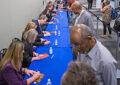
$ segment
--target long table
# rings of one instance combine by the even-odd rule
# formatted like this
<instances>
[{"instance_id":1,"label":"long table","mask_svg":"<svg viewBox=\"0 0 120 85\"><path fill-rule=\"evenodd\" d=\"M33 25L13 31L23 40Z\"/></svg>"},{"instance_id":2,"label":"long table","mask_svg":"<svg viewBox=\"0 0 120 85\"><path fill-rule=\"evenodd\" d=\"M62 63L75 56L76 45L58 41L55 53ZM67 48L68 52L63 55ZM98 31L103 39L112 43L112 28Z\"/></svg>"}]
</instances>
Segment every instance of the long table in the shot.
<instances>
[{"instance_id":1,"label":"long table","mask_svg":"<svg viewBox=\"0 0 120 85\"><path fill-rule=\"evenodd\" d=\"M61 79L64 73L68 68L69 63L72 61L73 61L72 49L70 43L69 45L70 39L70 35L68 21L67 16L67 12L64 10L58 10L59 14L55 17L60 21L58 22L54 20L51 20L57 24L52 24L48 25L47 29L45 30L48 31L56 31L57 33L57 35L54 34L55 33L51 33L52 35L50 37L46 37L44 38L52 42L51 43L51 44L44 46L37 47L37 48L36 52L40 54L46 53L49 54L49 57L46 58L41 60L35 61L34 61L30 64L29 69L36 71L41 71L39 72L45 74L45 75L41 81L38 85L46 85L48 78L50 78L52 83L52 85L60 85L61 81ZM53 54L51 54L50 55L49 50L51 46L53 50ZM55 45L55 41L57 38L58 44L59 45ZM58 36L58 31L60 31L60 36ZM25 76L25 79L30 78L27 76ZM31 85L36 85L32 83ZM57 30L56 28L57 25Z\"/></svg>"}]
</instances>

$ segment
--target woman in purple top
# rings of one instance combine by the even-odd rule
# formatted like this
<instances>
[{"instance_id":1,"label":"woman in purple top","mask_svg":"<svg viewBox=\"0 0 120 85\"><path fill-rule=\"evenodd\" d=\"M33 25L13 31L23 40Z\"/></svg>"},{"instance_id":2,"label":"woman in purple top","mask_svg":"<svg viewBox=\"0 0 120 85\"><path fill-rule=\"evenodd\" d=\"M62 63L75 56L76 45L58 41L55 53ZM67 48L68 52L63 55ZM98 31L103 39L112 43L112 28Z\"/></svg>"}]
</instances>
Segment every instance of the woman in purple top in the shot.
<instances>
[{"instance_id":1,"label":"woman in purple top","mask_svg":"<svg viewBox=\"0 0 120 85\"><path fill-rule=\"evenodd\" d=\"M0 85L28 85L32 83L34 81L40 76L40 72L36 72L31 70L26 69L21 67L23 58L24 46L24 44L20 41L13 41L10 45L6 53L0 63ZM27 75L31 75L29 74L33 75L32 77L26 80L24 80L22 76L22 72L26 73Z\"/></svg>"}]
</instances>

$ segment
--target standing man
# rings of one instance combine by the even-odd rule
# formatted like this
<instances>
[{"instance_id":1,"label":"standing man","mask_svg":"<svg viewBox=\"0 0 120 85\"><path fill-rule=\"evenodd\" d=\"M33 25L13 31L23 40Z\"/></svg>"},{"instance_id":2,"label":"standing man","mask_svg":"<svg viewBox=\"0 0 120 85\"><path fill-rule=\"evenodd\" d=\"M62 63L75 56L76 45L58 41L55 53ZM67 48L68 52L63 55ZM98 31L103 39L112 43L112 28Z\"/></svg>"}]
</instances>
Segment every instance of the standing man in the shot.
<instances>
[{"instance_id":1,"label":"standing man","mask_svg":"<svg viewBox=\"0 0 120 85\"><path fill-rule=\"evenodd\" d=\"M92 7L93 0L87 0L88 2L88 10L93 8Z\"/></svg>"},{"instance_id":2,"label":"standing man","mask_svg":"<svg viewBox=\"0 0 120 85\"><path fill-rule=\"evenodd\" d=\"M85 10L83 10L79 2L77 1L73 3L71 7L72 7L72 11L75 12L73 13L77 15L77 17L75 21L75 25L80 24L84 24L88 26L92 32L93 36L94 34L94 27L92 18L90 14Z\"/></svg>"},{"instance_id":3,"label":"standing man","mask_svg":"<svg viewBox=\"0 0 120 85\"><path fill-rule=\"evenodd\" d=\"M116 68L117 63L116 61L111 54L108 49L101 44L101 42L100 42L94 38L88 26L81 24L77 24L79 25L75 25L71 31L70 36L71 43L76 50L77 50L79 54L78 53L77 60L79 60L81 62L85 63L89 65L93 68L99 83L99 85L117 85L116 75L117 67Z\"/></svg>"}]
</instances>

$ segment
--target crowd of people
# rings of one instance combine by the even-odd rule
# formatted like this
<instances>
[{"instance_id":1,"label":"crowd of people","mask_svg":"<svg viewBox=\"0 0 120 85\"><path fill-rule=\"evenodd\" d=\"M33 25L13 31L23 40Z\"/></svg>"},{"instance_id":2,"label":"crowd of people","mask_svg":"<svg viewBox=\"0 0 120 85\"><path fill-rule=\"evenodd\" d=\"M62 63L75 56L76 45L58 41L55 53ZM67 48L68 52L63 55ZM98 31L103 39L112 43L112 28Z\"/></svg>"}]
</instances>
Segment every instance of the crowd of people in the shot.
<instances>
[{"instance_id":1,"label":"crowd of people","mask_svg":"<svg viewBox=\"0 0 120 85\"><path fill-rule=\"evenodd\" d=\"M117 62L113 57L109 50L104 46L94 37L95 33L93 21L91 15L86 10L82 8L81 4L78 1L74 0L56 0L55 3L56 5L53 4L52 1L49 1L46 7L43 11L39 16L39 19L30 21L26 26L23 32L22 33L21 40L19 39L14 39L9 46L3 58L0 62L0 85L28 85L35 81L35 80L41 76L39 71L35 71L27 69L32 61L34 61L42 59L42 57L37 53L33 50L33 46L42 46L50 44L51 42L45 39L42 38L51 36L50 32L46 31L48 24L56 24L52 22L50 22L52 19L57 20L54 16L58 16L56 15L59 14L56 9L64 8L67 12L68 18L68 22L72 24L73 16L74 14L75 16L75 21L74 25L71 30L70 35L70 42L72 47L75 51L77 53L77 57L75 61L71 62L68 69L64 74L61 81L61 85L117 85L116 74L117 66ZM101 8L100 11L103 12L103 22L104 30L103 35L101 35L102 38L106 38L106 27L108 27L109 32L109 36L111 39L111 33L110 24L111 20L109 17L109 13L111 10L110 0L102 0L101 4ZM33 76L25 80L23 78L23 73L27 74L28 76L32 75ZM89 3L88 8L89 9L93 8L92 7L92 1L94 0L88 0Z\"/></svg>"},{"instance_id":2,"label":"crowd of people","mask_svg":"<svg viewBox=\"0 0 120 85\"><path fill-rule=\"evenodd\" d=\"M46 28L48 24L56 24L54 23L49 21L53 19L58 20L53 16L57 16L58 13L55 8L51 1L50 1L46 7L46 8L40 15L38 20L33 20L29 22L28 23L22 33L21 40L17 38L13 39L7 50L5 54L0 62L0 85L30 85L32 83L41 76L40 72L38 70L37 72L32 70L27 69L32 61L34 61L42 59L41 55L40 55L33 50L33 46L42 46L50 44L51 42L45 39L43 39L43 37L47 37L51 36L51 33L46 31ZM24 79L24 74L28 75L28 76L32 75L33 76L29 78L25 80Z\"/></svg>"}]
</instances>

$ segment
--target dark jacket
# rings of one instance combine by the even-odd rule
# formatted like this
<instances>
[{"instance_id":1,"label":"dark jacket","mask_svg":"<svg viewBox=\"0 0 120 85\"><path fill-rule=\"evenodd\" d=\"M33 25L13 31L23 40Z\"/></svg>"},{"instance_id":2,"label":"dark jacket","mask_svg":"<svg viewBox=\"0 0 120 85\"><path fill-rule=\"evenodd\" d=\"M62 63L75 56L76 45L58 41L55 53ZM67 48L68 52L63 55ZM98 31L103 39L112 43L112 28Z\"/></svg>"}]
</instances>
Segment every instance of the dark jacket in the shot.
<instances>
[{"instance_id":1,"label":"dark jacket","mask_svg":"<svg viewBox=\"0 0 120 85\"><path fill-rule=\"evenodd\" d=\"M42 31L42 27L39 23L38 20L32 20L32 22L34 22L37 26L36 30L38 33L38 34L37 38L41 38L45 36L44 35Z\"/></svg>"},{"instance_id":2,"label":"dark jacket","mask_svg":"<svg viewBox=\"0 0 120 85\"><path fill-rule=\"evenodd\" d=\"M41 42L40 38L36 38L35 43L34 41L33 46L44 46L44 42ZM24 41L23 35L22 33L22 37L21 40Z\"/></svg>"},{"instance_id":3,"label":"dark jacket","mask_svg":"<svg viewBox=\"0 0 120 85\"><path fill-rule=\"evenodd\" d=\"M29 67L30 64L33 56L33 48L32 44L29 43L25 40L23 40L24 46L23 61L22 64L23 67Z\"/></svg>"},{"instance_id":4,"label":"dark jacket","mask_svg":"<svg viewBox=\"0 0 120 85\"><path fill-rule=\"evenodd\" d=\"M41 41L38 37L33 44L33 46L44 46L44 42L41 42Z\"/></svg>"},{"instance_id":5,"label":"dark jacket","mask_svg":"<svg viewBox=\"0 0 120 85\"><path fill-rule=\"evenodd\" d=\"M23 79L22 74L22 69L19 70L21 71L16 71L12 65L11 64L7 64L7 66L6 64L2 71L0 71L0 85L27 85L27 81Z\"/></svg>"}]
</instances>

